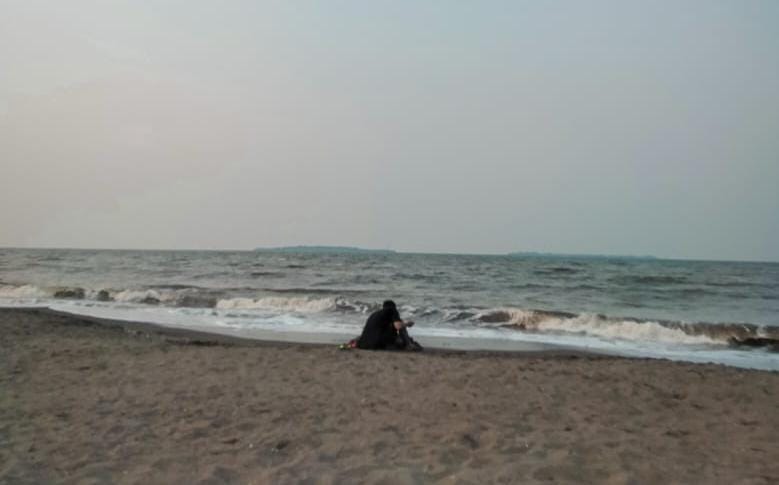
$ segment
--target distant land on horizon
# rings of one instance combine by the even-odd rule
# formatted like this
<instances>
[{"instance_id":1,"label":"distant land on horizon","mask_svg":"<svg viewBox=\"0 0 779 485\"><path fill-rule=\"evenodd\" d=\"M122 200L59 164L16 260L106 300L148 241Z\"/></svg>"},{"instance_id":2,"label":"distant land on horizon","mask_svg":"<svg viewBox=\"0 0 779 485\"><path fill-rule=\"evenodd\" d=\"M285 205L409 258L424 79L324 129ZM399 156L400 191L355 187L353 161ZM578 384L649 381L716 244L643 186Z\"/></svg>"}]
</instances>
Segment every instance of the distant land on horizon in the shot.
<instances>
[{"instance_id":1,"label":"distant land on horizon","mask_svg":"<svg viewBox=\"0 0 779 485\"><path fill-rule=\"evenodd\" d=\"M296 246L247 248L191 247L172 248L168 247L103 247L75 246L71 247L59 246L4 246L0 245L0 250L45 250L80 251L115 251L200 252L204 251L219 252L243 252L247 251L268 252L278 252L319 254L386 254L452 255L506 257L515 257L561 259L621 259L641 261L698 261L717 262L758 263L775 265L779 264L779 260L746 259L704 258L670 256L607 254L571 253L538 252L534 251L517 251L505 253L487 253L412 251L403 251L388 249L373 249L345 246L312 246L300 245Z\"/></svg>"},{"instance_id":2,"label":"distant land on horizon","mask_svg":"<svg viewBox=\"0 0 779 485\"><path fill-rule=\"evenodd\" d=\"M290 253L314 253L349 254L394 254L398 252L385 249L369 249L356 247L342 246L312 246L300 245L298 246L290 246L267 248L255 247L255 251Z\"/></svg>"},{"instance_id":3,"label":"distant land on horizon","mask_svg":"<svg viewBox=\"0 0 779 485\"><path fill-rule=\"evenodd\" d=\"M324 254L322 253L340 254L415 254L415 252L398 251L387 249L371 249L348 246L306 245L274 247L267 248L257 247L254 251L271 252ZM504 254L507 256L512 257L547 258L560 259L566 258L583 259L623 259L646 260L656 260L660 258L649 255L620 255L598 254L538 252L530 251L518 251Z\"/></svg>"},{"instance_id":4,"label":"distant land on horizon","mask_svg":"<svg viewBox=\"0 0 779 485\"><path fill-rule=\"evenodd\" d=\"M598 254L564 253L553 253L526 251L510 252L507 256L518 257L556 258L594 259L622 259L645 260L658 260L658 257L650 255L620 255Z\"/></svg>"}]
</instances>

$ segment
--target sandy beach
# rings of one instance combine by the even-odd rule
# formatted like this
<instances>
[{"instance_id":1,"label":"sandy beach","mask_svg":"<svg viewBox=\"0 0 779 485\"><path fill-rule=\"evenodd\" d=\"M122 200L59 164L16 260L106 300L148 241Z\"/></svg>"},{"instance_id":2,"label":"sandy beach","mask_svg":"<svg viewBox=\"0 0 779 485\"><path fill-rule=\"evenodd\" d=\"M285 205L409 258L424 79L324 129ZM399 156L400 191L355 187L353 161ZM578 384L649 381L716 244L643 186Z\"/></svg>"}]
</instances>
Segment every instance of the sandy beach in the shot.
<instances>
[{"instance_id":1,"label":"sandy beach","mask_svg":"<svg viewBox=\"0 0 779 485\"><path fill-rule=\"evenodd\" d=\"M612 484L677 483L778 483L779 475L779 374L709 365L556 353L427 352L414 354L338 350L332 346L248 341L144 325L110 323L36 310L0 310L0 483L608 483Z\"/></svg>"}]
</instances>

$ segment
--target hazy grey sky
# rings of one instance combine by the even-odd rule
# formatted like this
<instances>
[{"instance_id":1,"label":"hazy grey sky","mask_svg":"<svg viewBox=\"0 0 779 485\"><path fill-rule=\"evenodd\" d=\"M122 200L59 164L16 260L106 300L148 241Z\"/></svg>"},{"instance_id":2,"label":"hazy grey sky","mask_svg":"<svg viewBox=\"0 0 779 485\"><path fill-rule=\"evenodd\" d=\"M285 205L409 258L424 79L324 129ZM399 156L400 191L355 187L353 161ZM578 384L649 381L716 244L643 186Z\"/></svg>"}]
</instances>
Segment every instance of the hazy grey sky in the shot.
<instances>
[{"instance_id":1,"label":"hazy grey sky","mask_svg":"<svg viewBox=\"0 0 779 485\"><path fill-rule=\"evenodd\" d=\"M377 1L10 1L0 0L0 246L163 248L233 248L301 244L342 244L403 250L489 253L518 250L643 254L698 258L779 260L779 2L750 0L425 2Z\"/></svg>"}]
</instances>

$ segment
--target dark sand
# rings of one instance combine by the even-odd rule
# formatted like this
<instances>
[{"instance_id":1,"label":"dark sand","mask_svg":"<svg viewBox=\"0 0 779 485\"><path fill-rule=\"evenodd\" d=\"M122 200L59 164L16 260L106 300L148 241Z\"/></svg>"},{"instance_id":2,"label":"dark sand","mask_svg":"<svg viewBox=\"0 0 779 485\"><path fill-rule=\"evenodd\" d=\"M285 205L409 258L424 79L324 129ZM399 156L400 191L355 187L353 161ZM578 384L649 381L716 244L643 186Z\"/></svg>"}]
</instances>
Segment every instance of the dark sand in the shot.
<instances>
[{"instance_id":1,"label":"dark sand","mask_svg":"<svg viewBox=\"0 0 779 485\"><path fill-rule=\"evenodd\" d=\"M338 350L331 346L252 342L143 325L118 325L35 310L1 310L0 315L0 483L663 483L694 484L779 483L779 373L663 361L587 356L445 352L414 354Z\"/></svg>"}]
</instances>

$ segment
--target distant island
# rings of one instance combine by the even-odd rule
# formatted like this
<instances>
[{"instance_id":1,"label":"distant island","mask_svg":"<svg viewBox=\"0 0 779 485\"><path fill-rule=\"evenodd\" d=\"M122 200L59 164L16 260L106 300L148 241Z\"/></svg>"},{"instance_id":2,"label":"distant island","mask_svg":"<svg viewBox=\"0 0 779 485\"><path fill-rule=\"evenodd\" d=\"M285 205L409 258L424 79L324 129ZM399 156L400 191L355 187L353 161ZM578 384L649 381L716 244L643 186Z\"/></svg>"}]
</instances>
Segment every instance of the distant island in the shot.
<instances>
[{"instance_id":1,"label":"distant island","mask_svg":"<svg viewBox=\"0 0 779 485\"><path fill-rule=\"evenodd\" d=\"M507 256L515 257L538 258L561 259L619 259L642 260L657 260L657 257L649 255L643 255L639 256L635 255L612 255L590 254L574 254L556 253L534 252L510 252Z\"/></svg>"},{"instance_id":2,"label":"distant island","mask_svg":"<svg viewBox=\"0 0 779 485\"><path fill-rule=\"evenodd\" d=\"M298 246L292 246L269 248L256 248L255 251L286 253L324 254L385 254L395 254L396 252L392 250L380 249L368 249L355 247L339 246L309 246L302 245Z\"/></svg>"},{"instance_id":3,"label":"distant island","mask_svg":"<svg viewBox=\"0 0 779 485\"><path fill-rule=\"evenodd\" d=\"M262 252L308 254L360 254L381 255L404 254L394 250L384 249L371 249L347 246L305 245L298 245L294 246L272 247L267 248L257 247L253 251ZM640 260L656 260L660 258L649 255L642 256L638 255L618 255L561 253L522 251L506 253L507 257L550 259L617 259Z\"/></svg>"}]
</instances>

